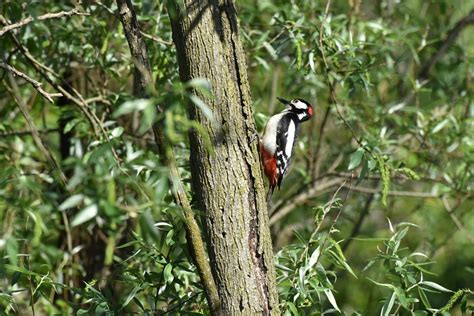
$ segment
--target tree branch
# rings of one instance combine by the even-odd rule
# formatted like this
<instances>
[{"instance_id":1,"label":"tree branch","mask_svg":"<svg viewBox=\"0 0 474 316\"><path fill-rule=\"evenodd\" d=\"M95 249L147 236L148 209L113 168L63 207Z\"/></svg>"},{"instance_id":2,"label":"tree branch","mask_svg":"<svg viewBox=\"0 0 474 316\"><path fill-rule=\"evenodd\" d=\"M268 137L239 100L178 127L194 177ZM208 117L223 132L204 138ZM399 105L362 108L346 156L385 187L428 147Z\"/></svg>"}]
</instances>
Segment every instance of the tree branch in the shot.
<instances>
[{"instance_id":1,"label":"tree branch","mask_svg":"<svg viewBox=\"0 0 474 316\"><path fill-rule=\"evenodd\" d=\"M336 176L338 175L329 173L321 177L315 181L313 183L308 189L296 194L293 198L289 199L286 203L277 205L274 212L270 217L270 225L273 225L296 208L311 199L321 194L325 193L326 190L331 188L344 182L344 179L348 178L351 179L351 177L341 176ZM420 198L440 198L440 195L427 192L399 191L389 191L388 196L398 196ZM349 186L345 185L342 187L358 192L372 194L380 193L380 189L376 189L358 186ZM324 180L332 175L336 177L328 180Z\"/></svg>"},{"instance_id":2,"label":"tree branch","mask_svg":"<svg viewBox=\"0 0 474 316\"><path fill-rule=\"evenodd\" d=\"M11 66L6 63L2 62L0 62L0 67L5 69L9 71L17 76L22 78L26 80L28 82L42 95L46 98L49 102L54 103L52 97L58 97L62 96L62 93L57 93L51 94L47 92L42 88L42 84L39 82L31 78L24 73Z\"/></svg>"},{"instance_id":3,"label":"tree branch","mask_svg":"<svg viewBox=\"0 0 474 316\"><path fill-rule=\"evenodd\" d=\"M457 22L453 28L449 31L447 36L444 41L441 42L438 49L434 55L426 62L422 65L416 79L420 81L420 86L424 85L427 81L432 69L437 62L445 55L447 51L454 43L457 38L460 34L463 29L472 24L474 24L474 8L469 14ZM408 104L413 100L415 96L415 92L412 91L402 98L401 104Z\"/></svg>"},{"instance_id":4,"label":"tree branch","mask_svg":"<svg viewBox=\"0 0 474 316\"><path fill-rule=\"evenodd\" d=\"M95 115L92 111L89 110L88 105L79 92L71 87L71 90L76 94L77 98L75 97L68 91L51 79L45 71L52 74L56 77L59 77L52 69L44 65L33 57L29 52L27 48L23 45L20 42L14 34L10 33L10 37L15 45L26 59L45 80L65 97L78 107L80 111L84 114L93 128L95 135L99 135L99 132L101 128L99 119ZM0 15L0 23L5 24L6 20Z\"/></svg>"},{"instance_id":5,"label":"tree branch","mask_svg":"<svg viewBox=\"0 0 474 316\"><path fill-rule=\"evenodd\" d=\"M464 28L474 23L474 8L469 14L457 22L453 28L449 31L447 36L445 40L441 44L438 49L436 53L422 66L418 76L421 79L426 79L429 75L433 66L439 61L451 46L452 46L459 35Z\"/></svg>"},{"instance_id":6,"label":"tree branch","mask_svg":"<svg viewBox=\"0 0 474 316\"><path fill-rule=\"evenodd\" d=\"M36 17L30 16L19 21L15 23L4 26L0 31L0 37L6 33L18 28L20 28L34 21L42 21L50 19L54 19L71 16L76 15L80 15L84 16L90 14L85 12L81 12L76 8L69 11L64 11L53 13L49 13Z\"/></svg>"},{"instance_id":7,"label":"tree branch","mask_svg":"<svg viewBox=\"0 0 474 316\"><path fill-rule=\"evenodd\" d=\"M329 180L325 181L315 181L309 189L302 192L297 195L292 199L274 211L270 217L269 222L270 226L274 225L277 222L297 207L303 204L310 199L315 197L320 194L324 193L324 191L342 183L343 181L339 178Z\"/></svg>"},{"instance_id":8,"label":"tree branch","mask_svg":"<svg viewBox=\"0 0 474 316\"><path fill-rule=\"evenodd\" d=\"M8 85L4 79L3 82L7 90L11 95L16 102L25 119L30 130L34 141L39 150L46 160L52 169L57 171L59 175L59 178L63 186L66 186L67 179L61 169L60 166L46 147L41 139L38 129L34 123L33 119L30 114L28 110L27 106L22 98L20 93L19 88L13 76L9 73L8 75L11 87L11 89Z\"/></svg>"},{"instance_id":9,"label":"tree branch","mask_svg":"<svg viewBox=\"0 0 474 316\"><path fill-rule=\"evenodd\" d=\"M188 242L192 252L206 295L207 300L212 314L216 315L220 314L220 303L216 287L206 255L206 253L199 226L196 220L178 170L174 153L172 146L166 146L164 134L156 123L153 129L160 156L168 167L170 171L170 176L175 202L183 209ZM134 94L142 97L147 95L147 89L153 89L153 84L148 56L146 48L133 6L130 0L116 0L119 11L119 17L124 29L135 66L134 79Z\"/></svg>"},{"instance_id":10,"label":"tree branch","mask_svg":"<svg viewBox=\"0 0 474 316\"><path fill-rule=\"evenodd\" d=\"M0 138L10 137L19 136L32 136L33 132L30 130L24 130L22 131L12 131L0 132ZM45 134L58 132L60 130L57 128L48 128L50 129L38 130L36 131L40 134Z\"/></svg>"},{"instance_id":11,"label":"tree branch","mask_svg":"<svg viewBox=\"0 0 474 316\"><path fill-rule=\"evenodd\" d=\"M440 196L441 195L425 192L424 192L402 191L389 191L388 194L390 196L401 196L406 197L425 198L439 198ZM352 190L358 192L371 194L380 193L380 189L376 189L363 187L357 186L359 187L351 187Z\"/></svg>"},{"instance_id":12,"label":"tree branch","mask_svg":"<svg viewBox=\"0 0 474 316\"><path fill-rule=\"evenodd\" d=\"M444 195L441 199L445 208L456 227L465 234L471 243L474 243L474 236L466 229L458 218L454 213L454 212L461 204L463 199L459 199L454 207L451 207L446 197ZM468 194L466 196L467 199L471 194Z\"/></svg>"},{"instance_id":13,"label":"tree branch","mask_svg":"<svg viewBox=\"0 0 474 316\"><path fill-rule=\"evenodd\" d=\"M362 224L364 220L369 213L370 207L374 199L375 193L373 193L368 196L365 202L364 206L359 214L359 215L358 219L351 232L351 233L341 248L341 249L344 254L350 244L353 240L354 237L358 235L362 226Z\"/></svg>"}]
</instances>

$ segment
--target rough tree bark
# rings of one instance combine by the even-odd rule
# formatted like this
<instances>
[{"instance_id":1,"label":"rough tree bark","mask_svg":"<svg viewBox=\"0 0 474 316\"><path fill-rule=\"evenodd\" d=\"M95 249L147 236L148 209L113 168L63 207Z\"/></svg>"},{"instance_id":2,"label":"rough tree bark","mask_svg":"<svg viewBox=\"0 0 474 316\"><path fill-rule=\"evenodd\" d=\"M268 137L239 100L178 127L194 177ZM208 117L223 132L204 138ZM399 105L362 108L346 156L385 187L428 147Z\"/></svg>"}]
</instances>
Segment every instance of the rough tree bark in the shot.
<instances>
[{"instance_id":1,"label":"rough tree bark","mask_svg":"<svg viewBox=\"0 0 474 316\"><path fill-rule=\"evenodd\" d=\"M181 80L186 81L195 78L205 78L210 81L213 97L207 97L198 91L194 91L213 111L215 121L211 121L195 106L190 106L190 117L203 125L213 141L213 149L209 150L197 132L190 132L191 167L196 206L205 212L206 231L212 271L216 282L224 314L229 315L279 314L277 292L275 283L273 259L264 186L258 156L256 130L252 114L251 99L243 50L239 38L235 6L232 0L183 0L180 6L171 1L169 7L174 42L177 49Z\"/></svg>"}]
</instances>

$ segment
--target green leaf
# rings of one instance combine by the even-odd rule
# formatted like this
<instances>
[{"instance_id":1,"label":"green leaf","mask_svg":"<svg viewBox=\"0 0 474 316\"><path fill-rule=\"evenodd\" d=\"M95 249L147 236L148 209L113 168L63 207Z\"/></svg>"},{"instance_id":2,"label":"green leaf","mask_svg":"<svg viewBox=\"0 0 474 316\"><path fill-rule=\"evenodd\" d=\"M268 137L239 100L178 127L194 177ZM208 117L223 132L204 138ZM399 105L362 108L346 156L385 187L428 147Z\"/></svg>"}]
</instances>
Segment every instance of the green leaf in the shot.
<instances>
[{"instance_id":1,"label":"green leaf","mask_svg":"<svg viewBox=\"0 0 474 316\"><path fill-rule=\"evenodd\" d=\"M190 94L188 97L194 104L200 108L203 113L208 119L213 120L213 114L211 109L198 97L196 95Z\"/></svg>"},{"instance_id":2,"label":"green leaf","mask_svg":"<svg viewBox=\"0 0 474 316\"><path fill-rule=\"evenodd\" d=\"M380 315L383 316L389 316L392 309L394 305L396 297L396 292L394 291L391 296L390 299L387 299L383 307L382 308Z\"/></svg>"},{"instance_id":3,"label":"green leaf","mask_svg":"<svg viewBox=\"0 0 474 316\"><path fill-rule=\"evenodd\" d=\"M449 292L453 293L453 291L446 288L434 282L428 281L424 281L419 284L421 284L425 285L440 291L445 292Z\"/></svg>"},{"instance_id":4,"label":"green leaf","mask_svg":"<svg viewBox=\"0 0 474 316\"><path fill-rule=\"evenodd\" d=\"M291 302L288 302L286 303L288 307L291 312L292 315L298 316L300 315L295 305Z\"/></svg>"},{"instance_id":5,"label":"green leaf","mask_svg":"<svg viewBox=\"0 0 474 316\"><path fill-rule=\"evenodd\" d=\"M258 63L262 65L265 70L270 71L270 67L266 60L264 60L264 59L257 56L255 56L255 58L258 62Z\"/></svg>"},{"instance_id":6,"label":"green leaf","mask_svg":"<svg viewBox=\"0 0 474 316\"><path fill-rule=\"evenodd\" d=\"M77 118L75 119L69 120L65 126L63 132L66 133L70 132L77 124L81 122L81 119Z\"/></svg>"},{"instance_id":7,"label":"green leaf","mask_svg":"<svg viewBox=\"0 0 474 316\"><path fill-rule=\"evenodd\" d=\"M13 237L11 237L7 239L6 244L6 252L8 255L10 261L13 266L17 266L18 264L18 255L19 247L17 239Z\"/></svg>"},{"instance_id":8,"label":"green leaf","mask_svg":"<svg viewBox=\"0 0 474 316\"><path fill-rule=\"evenodd\" d=\"M449 119L447 118L445 119L440 122L432 129L431 133L434 134L438 133L440 131L449 123Z\"/></svg>"},{"instance_id":9,"label":"green leaf","mask_svg":"<svg viewBox=\"0 0 474 316\"><path fill-rule=\"evenodd\" d=\"M77 214L76 215L71 222L71 226L74 227L86 222L90 220L95 217L98 213L98 208L96 204L91 204L83 209Z\"/></svg>"},{"instance_id":10,"label":"green leaf","mask_svg":"<svg viewBox=\"0 0 474 316\"><path fill-rule=\"evenodd\" d=\"M189 87L194 88L200 91L201 92L209 92L211 91L211 87L209 82L207 79L203 78L193 78L185 84L185 87Z\"/></svg>"},{"instance_id":11,"label":"green leaf","mask_svg":"<svg viewBox=\"0 0 474 316\"><path fill-rule=\"evenodd\" d=\"M364 149L362 148L358 148L355 152L351 154L349 163L348 170L352 170L358 167L360 164L364 155Z\"/></svg>"},{"instance_id":12,"label":"green leaf","mask_svg":"<svg viewBox=\"0 0 474 316\"><path fill-rule=\"evenodd\" d=\"M432 308L428 298L427 297L424 291L421 287L418 287L418 290L419 296L424 306L428 309Z\"/></svg>"},{"instance_id":13,"label":"green leaf","mask_svg":"<svg viewBox=\"0 0 474 316\"><path fill-rule=\"evenodd\" d=\"M311 269L316 263L317 262L320 255L320 247L318 246L313 252L311 255L310 259L306 267L307 270Z\"/></svg>"},{"instance_id":14,"label":"green leaf","mask_svg":"<svg viewBox=\"0 0 474 316\"><path fill-rule=\"evenodd\" d=\"M144 108L140 126L138 132L140 135L144 133L150 129L155 121L157 115L157 111L156 107L152 104L151 103L146 107Z\"/></svg>"},{"instance_id":15,"label":"green leaf","mask_svg":"<svg viewBox=\"0 0 474 316\"><path fill-rule=\"evenodd\" d=\"M120 105L117 110L113 113L113 117L116 118L129 113L137 111L142 111L151 106L152 108L152 100L148 99L137 99L133 100L127 101Z\"/></svg>"},{"instance_id":16,"label":"green leaf","mask_svg":"<svg viewBox=\"0 0 474 316\"><path fill-rule=\"evenodd\" d=\"M133 288L133 289L128 295L124 302L122 304L120 308L120 310L127 306L130 302L136 295L138 292L142 290L144 285L142 284L140 284Z\"/></svg>"},{"instance_id":17,"label":"green leaf","mask_svg":"<svg viewBox=\"0 0 474 316\"><path fill-rule=\"evenodd\" d=\"M173 274L172 273L173 266L169 263L165 266L163 273L165 282L169 284L171 284L174 278Z\"/></svg>"},{"instance_id":18,"label":"green leaf","mask_svg":"<svg viewBox=\"0 0 474 316\"><path fill-rule=\"evenodd\" d=\"M325 289L324 292L329 301L334 308L335 309L339 312L341 312L338 306L335 298L331 290L327 289Z\"/></svg>"},{"instance_id":19,"label":"green leaf","mask_svg":"<svg viewBox=\"0 0 474 316\"><path fill-rule=\"evenodd\" d=\"M123 134L124 130L124 128L120 126L119 126L115 128L114 128L111 133L112 138L116 138L121 136Z\"/></svg>"},{"instance_id":20,"label":"green leaf","mask_svg":"<svg viewBox=\"0 0 474 316\"><path fill-rule=\"evenodd\" d=\"M365 157L362 160L362 169L358 178L356 182L356 185L360 184L364 179L368 173L369 171L369 164Z\"/></svg>"},{"instance_id":21,"label":"green leaf","mask_svg":"<svg viewBox=\"0 0 474 316\"><path fill-rule=\"evenodd\" d=\"M69 197L61 203L59 207L57 208L61 211L63 211L67 209L72 208L76 206L82 202L84 198L84 195L80 194L76 194Z\"/></svg>"}]
</instances>

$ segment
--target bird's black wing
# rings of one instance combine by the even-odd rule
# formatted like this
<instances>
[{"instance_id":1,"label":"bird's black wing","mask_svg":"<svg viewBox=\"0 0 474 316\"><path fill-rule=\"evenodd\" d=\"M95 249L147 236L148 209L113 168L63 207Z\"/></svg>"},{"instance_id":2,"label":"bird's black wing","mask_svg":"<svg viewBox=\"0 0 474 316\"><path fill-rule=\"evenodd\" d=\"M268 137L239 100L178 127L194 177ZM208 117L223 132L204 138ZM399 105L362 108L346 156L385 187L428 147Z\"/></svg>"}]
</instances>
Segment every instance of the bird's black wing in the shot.
<instances>
[{"instance_id":1,"label":"bird's black wing","mask_svg":"<svg viewBox=\"0 0 474 316\"><path fill-rule=\"evenodd\" d=\"M277 128L277 137L276 142L277 146L275 154L276 161L278 172L278 187L280 188L283 178L288 169L290 163L293 150L296 140L299 129L299 122L292 115L288 114L281 119L279 124Z\"/></svg>"}]
</instances>

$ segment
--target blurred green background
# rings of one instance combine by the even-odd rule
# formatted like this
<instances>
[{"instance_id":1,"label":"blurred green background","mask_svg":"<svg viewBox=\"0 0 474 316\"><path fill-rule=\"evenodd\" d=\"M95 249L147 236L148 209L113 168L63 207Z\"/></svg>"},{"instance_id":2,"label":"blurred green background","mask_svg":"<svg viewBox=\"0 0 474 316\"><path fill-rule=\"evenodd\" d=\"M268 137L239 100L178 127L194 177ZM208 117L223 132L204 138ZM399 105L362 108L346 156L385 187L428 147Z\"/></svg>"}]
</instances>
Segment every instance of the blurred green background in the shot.
<instances>
[{"instance_id":1,"label":"blurred green background","mask_svg":"<svg viewBox=\"0 0 474 316\"><path fill-rule=\"evenodd\" d=\"M362 0L312 1L237 0L241 40L245 50L257 126L261 133L268 117L283 109L275 97L304 98L316 108L313 120L303 125L289 174L270 205L270 219L276 258L282 311L288 315L335 313L367 315L379 314L426 315L448 305L442 312L457 315L473 306L469 290L462 291L448 304L455 291L474 288L474 202L473 198L474 122L474 35L474 1ZM0 314L103 313L208 313L199 279L187 249L181 213L173 201L168 187L167 169L160 165L150 127L153 122L158 122L175 147L182 177L189 184L187 131L195 125L186 118L186 107L197 100L179 80L177 63L165 1L134 1L147 46L157 92L149 101L131 97L133 64L114 1L83 1L78 9L90 15L36 21L0 36L1 61L43 83L44 89L52 94L63 88L77 100L55 97L55 104L48 103L28 82L0 67L0 310ZM0 2L0 29L25 17L74 9L75 2L53 1L7 1ZM45 151L35 141L18 103L23 103L40 135ZM66 187L60 185L60 176L47 159L48 152L60 166L66 178ZM203 80L190 84L197 89L209 89ZM96 117L96 132L84 111ZM157 114L154 104L161 104L167 111Z\"/></svg>"}]
</instances>

